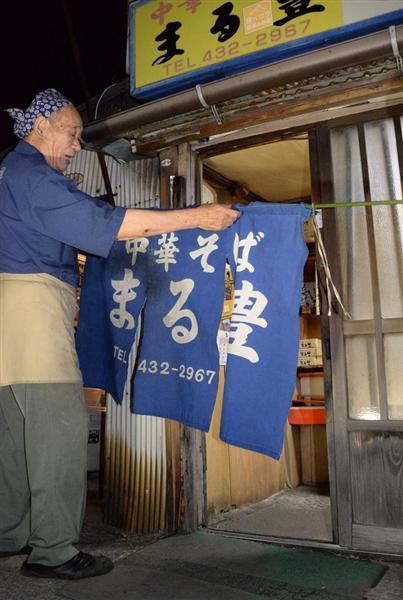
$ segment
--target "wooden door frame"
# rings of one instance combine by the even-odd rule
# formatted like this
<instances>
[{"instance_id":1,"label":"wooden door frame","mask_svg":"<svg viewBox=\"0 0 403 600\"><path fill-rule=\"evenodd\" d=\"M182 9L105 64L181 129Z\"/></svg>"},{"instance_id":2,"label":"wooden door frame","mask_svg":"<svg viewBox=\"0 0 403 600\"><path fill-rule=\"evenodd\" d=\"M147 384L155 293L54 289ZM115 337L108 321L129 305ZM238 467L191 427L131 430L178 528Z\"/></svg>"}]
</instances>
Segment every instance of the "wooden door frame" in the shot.
<instances>
[{"instance_id":1,"label":"wooden door frame","mask_svg":"<svg viewBox=\"0 0 403 600\"><path fill-rule=\"evenodd\" d=\"M335 419L333 396L332 356L330 342L331 336L336 328L334 321L339 316L328 317L328 301L324 282L325 280L323 268L319 256L316 256L316 264L320 289L321 305L320 321L322 342L324 350L323 357L323 368L325 395L326 421L326 428L328 459L330 498L333 540L334 544L340 544L339 529L339 499L343 501L343 496L337 486L337 474L335 458L336 452ZM328 198L332 186L330 174L330 156L324 138L325 126L321 124L309 131L309 151L311 178L312 196L313 203L319 204L322 198ZM326 214L323 214L323 229L325 240L334 234L334 230L329 225ZM335 256L329 257L331 271L334 272ZM340 539L343 543L343 534Z\"/></svg>"},{"instance_id":2,"label":"wooden door frame","mask_svg":"<svg viewBox=\"0 0 403 600\"><path fill-rule=\"evenodd\" d=\"M403 432L403 421L388 419L386 383L383 355L383 334L403 331L403 318L382 319L380 303L380 288L378 278L374 225L371 207L366 207L370 268L374 309L374 319L369 321L344 322L341 315L336 312L329 319L329 331L332 342L332 384L334 395L338 400L336 411L334 401L329 402L328 425L328 441L330 476L335 479L333 488L336 500L336 511L334 523L338 525L334 538L342 548L354 549L363 544L366 551L379 551L376 539L372 544L368 539L368 528L372 527L377 530L377 535L380 541L390 543L391 551L401 552L401 530L392 528L354 522L351 475L350 436L351 432ZM345 339L348 335L371 334L375 337L380 406L380 420L358 420L350 418L348 413L347 380L345 357ZM403 105L391 109L379 110L359 116L340 119L318 126L315 133L314 153L317 152L318 175L319 197L325 198L327 203L334 199L332 176L330 133L333 128L354 125L358 130L359 144L363 169L363 182L365 201L371 200L368 176L368 170L364 134L364 123L393 118L397 133L397 139L400 173L402 173L403 159L400 118L403 113ZM337 249L335 230L335 211L323 211L324 235L325 244L328 249ZM341 283L338 276L338 253L330 251L327 256L337 289L341 290Z\"/></svg>"}]
</instances>

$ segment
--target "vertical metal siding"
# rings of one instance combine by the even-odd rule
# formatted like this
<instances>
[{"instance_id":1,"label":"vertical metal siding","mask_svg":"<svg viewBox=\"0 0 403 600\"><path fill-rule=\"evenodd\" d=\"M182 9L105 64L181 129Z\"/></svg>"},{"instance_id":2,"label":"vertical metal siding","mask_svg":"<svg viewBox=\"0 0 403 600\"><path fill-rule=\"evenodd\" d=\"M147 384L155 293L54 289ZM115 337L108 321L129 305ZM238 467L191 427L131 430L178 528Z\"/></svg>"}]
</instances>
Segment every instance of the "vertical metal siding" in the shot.
<instances>
[{"instance_id":1,"label":"vertical metal siding","mask_svg":"<svg viewBox=\"0 0 403 600\"><path fill-rule=\"evenodd\" d=\"M132 208L151 208L159 205L160 201L159 194L159 162L158 158L134 161L128 164L121 164L111 157L106 156L105 160L108 170L116 205ZM67 176L78 176L80 182L78 188L93 196L106 195L106 191L96 153L87 151L81 151L72 160L66 173Z\"/></svg>"},{"instance_id":2,"label":"vertical metal siding","mask_svg":"<svg viewBox=\"0 0 403 600\"><path fill-rule=\"evenodd\" d=\"M155 532L165 527L166 468L165 431L164 420L153 417L131 415L129 405L129 398L127 394L124 402L118 406L109 395L107 400L105 454L105 519L107 523L123 528L132 532L143 533Z\"/></svg>"},{"instance_id":3,"label":"vertical metal siding","mask_svg":"<svg viewBox=\"0 0 403 600\"><path fill-rule=\"evenodd\" d=\"M105 522L120 527L132 532L149 533L165 528L166 474L165 421L154 417L133 415L130 411L130 377L127 383L124 402L119 406L108 394L105 434ZM159 206L159 159L147 159L122 165L110 157L105 157L116 205L134 208L148 208ZM79 188L93 196L104 195L106 192L96 154L92 152L82 151L72 161L66 174L72 176L79 181ZM129 361L129 373L133 372L133 353Z\"/></svg>"}]
</instances>

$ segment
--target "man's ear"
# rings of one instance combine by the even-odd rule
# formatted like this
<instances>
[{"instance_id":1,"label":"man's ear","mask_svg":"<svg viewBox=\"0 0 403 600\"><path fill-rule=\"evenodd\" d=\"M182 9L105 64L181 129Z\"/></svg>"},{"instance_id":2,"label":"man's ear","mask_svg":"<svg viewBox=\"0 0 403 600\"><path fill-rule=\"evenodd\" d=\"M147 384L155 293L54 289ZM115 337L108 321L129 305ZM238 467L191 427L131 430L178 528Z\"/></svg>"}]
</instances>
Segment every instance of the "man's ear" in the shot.
<instances>
[{"instance_id":1,"label":"man's ear","mask_svg":"<svg viewBox=\"0 0 403 600\"><path fill-rule=\"evenodd\" d=\"M32 131L37 135L42 138L46 137L48 131L50 126L49 120L46 117L42 116L38 116L33 126L33 127Z\"/></svg>"}]
</instances>

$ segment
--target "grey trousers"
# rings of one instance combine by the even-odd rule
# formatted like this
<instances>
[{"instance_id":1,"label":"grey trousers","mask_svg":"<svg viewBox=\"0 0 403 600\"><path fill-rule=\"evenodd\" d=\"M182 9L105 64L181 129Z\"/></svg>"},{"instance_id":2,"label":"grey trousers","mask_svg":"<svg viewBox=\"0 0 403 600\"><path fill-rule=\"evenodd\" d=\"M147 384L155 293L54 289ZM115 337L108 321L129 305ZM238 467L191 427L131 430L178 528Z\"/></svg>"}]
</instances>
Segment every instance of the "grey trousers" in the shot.
<instances>
[{"instance_id":1,"label":"grey trousers","mask_svg":"<svg viewBox=\"0 0 403 600\"><path fill-rule=\"evenodd\" d=\"M86 467L88 428L88 416L81 384L23 384L0 387L0 551L16 551L28 544L33 548L27 561L52 566L63 564L79 552L73 545L78 540L84 514L86 491Z\"/></svg>"}]
</instances>

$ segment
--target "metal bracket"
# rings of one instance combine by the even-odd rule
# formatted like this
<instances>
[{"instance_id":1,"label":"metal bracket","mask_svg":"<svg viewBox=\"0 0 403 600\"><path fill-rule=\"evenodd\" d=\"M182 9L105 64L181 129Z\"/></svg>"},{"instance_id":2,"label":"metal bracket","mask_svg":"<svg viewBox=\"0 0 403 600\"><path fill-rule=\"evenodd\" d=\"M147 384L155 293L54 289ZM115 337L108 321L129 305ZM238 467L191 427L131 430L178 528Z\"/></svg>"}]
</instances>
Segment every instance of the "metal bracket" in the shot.
<instances>
[{"instance_id":1,"label":"metal bracket","mask_svg":"<svg viewBox=\"0 0 403 600\"><path fill-rule=\"evenodd\" d=\"M195 87L198 98L201 104L204 108L210 108L212 112L214 118L217 124L221 125L223 124L223 120L215 104L209 105L206 101L204 97L202 92L201 87L198 83Z\"/></svg>"},{"instance_id":2,"label":"metal bracket","mask_svg":"<svg viewBox=\"0 0 403 600\"><path fill-rule=\"evenodd\" d=\"M394 57L395 57L398 71L401 77L403 77L403 60L399 50L398 41L397 43L396 26L392 24L389 28L390 39Z\"/></svg>"}]
</instances>

